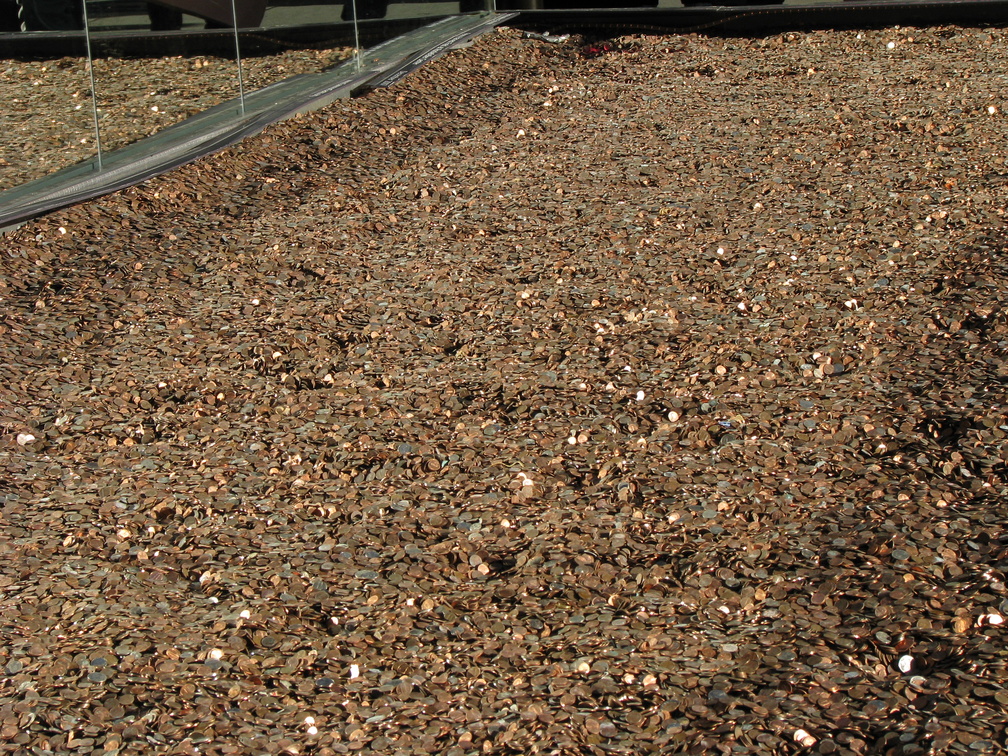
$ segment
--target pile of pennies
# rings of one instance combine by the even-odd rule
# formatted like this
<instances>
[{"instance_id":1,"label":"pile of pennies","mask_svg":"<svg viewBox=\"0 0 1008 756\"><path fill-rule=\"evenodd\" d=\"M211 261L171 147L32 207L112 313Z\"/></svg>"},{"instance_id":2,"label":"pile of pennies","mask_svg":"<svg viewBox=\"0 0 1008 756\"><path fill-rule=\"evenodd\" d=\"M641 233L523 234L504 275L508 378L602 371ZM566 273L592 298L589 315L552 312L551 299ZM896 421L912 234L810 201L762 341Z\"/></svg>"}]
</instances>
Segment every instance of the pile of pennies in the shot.
<instances>
[{"instance_id":1,"label":"pile of pennies","mask_svg":"<svg viewBox=\"0 0 1008 756\"><path fill-rule=\"evenodd\" d=\"M1000 753L1008 731L1005 645L1008 472L1008 235L1005 231L1005 34L1001 29L907 28L795 33L752 39L681 35L550 41L497 31L386 88L277 125L226 151L134 188L37 219L8 235L0 261L0 555L0 739L23 753L317 754Z\"/></svg>"}]
</instances>

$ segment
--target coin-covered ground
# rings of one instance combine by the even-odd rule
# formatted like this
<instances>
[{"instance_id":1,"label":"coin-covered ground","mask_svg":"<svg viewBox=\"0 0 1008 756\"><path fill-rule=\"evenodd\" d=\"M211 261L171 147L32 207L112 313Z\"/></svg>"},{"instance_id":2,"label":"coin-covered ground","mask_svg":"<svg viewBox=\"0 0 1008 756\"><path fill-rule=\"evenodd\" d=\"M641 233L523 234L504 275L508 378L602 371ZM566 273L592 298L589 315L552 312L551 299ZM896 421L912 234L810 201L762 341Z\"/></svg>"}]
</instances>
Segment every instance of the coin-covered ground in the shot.
<instances>
[{"instance_id":1,"label":"coin-covered ground","mask_svg":"<svg viewBox=\"0 0 1008 756\"><path fill-rule=\"evenodd\" d=\"M0 753L281 754L999 753L1006 745L1008 326L1006 39L1002 29L904 28L731 39L696 35L546 42L497 31L382 90L279 125L227 151L115 195L48 215L8 235L0 259L0 640Z\"/></svg>"}]
</instances>

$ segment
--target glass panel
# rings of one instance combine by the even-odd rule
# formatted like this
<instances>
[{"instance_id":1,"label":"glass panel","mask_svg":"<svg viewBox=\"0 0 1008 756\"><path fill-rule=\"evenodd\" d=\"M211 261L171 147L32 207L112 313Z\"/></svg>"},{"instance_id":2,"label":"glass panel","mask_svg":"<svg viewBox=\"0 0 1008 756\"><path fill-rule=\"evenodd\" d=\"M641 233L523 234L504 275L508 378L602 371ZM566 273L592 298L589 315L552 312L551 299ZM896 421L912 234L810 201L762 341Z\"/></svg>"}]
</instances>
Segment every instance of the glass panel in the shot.
<instances>
[{"instance_id":1,"label":"glass panel","mask_svg":"<svg viewBox=\"0 0 1008 756\"><path fill-rule=\"evenodd\" d=\"M96 153L90 95L90 84L83 40L65 42L66 56L32 57L39 48L31 43L31 38L44 31L79 27L80 12L74 12L73 0L69 4L40 0L20 0L19 4L0 0L0 34L12 35L0 62L0 90L4 95L0 110L0 191L18 186L75 163L93 158ZM29 31L20 31L22 24Z\"/></svg>"},{"instance_id":2,"label":"glass panel","mask_svg":"<svg viewBox=\"0 0 1008 756\"><path fill-rule=\"evenodd\" d=\"M495 4L494 0L356 0L362 47L367 49L406 32L447 16L465 13L492 10Z\"/></svg>"},{"instance_id":3,"label":"glass panel","mask_svg":"<svg viewBox=\"0 0 1008 756\"><path fill-rule=\"evenodd\" d=\"M460 13L493 9L494 0L269 0L262 21L263 33L242 37L242 53L246 82L252 90L298 74L324 70L351 58L355 47L367 49L439 18ZM276 45L270 50L266 40L274 40Z\"/></svg>"},{"instance_id":4,"label":"glass panel","mask_svg":"<svg viewBox=\"0 0 1008 756\"><path fill-rule=\"evenodd\" d=\"M241 38L244 77L249 90L258 89L299 74L314 73L336 66L352 57L354 49L354 32L351 8L338 1L326 0L269 0L260 24L264 33L245 35Z\"/></svg>"},{"instance_id":5,"label":"glass panel","mask_svg":"<svg viewBox=\"0 0 1008 756\"><path fill-rule=\"evenodd\" d=\"M240 92L230 0L164 0L160 2L111 2L107 0L86 0L87 18L90 31L102 150L108 152L139 140L211 107L238 98Z\"/></svg>"}]
</instances>

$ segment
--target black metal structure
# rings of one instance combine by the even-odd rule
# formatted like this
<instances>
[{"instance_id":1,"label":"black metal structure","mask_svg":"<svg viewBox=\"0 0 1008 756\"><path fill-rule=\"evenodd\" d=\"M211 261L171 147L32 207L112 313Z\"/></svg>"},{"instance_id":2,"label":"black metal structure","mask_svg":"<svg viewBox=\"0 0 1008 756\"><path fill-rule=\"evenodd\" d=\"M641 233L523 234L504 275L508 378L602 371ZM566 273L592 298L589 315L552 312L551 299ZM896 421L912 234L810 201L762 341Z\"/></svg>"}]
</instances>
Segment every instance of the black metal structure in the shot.
<instances>
[{"instance_id":1,"label":"black metal structure","mask_svg":"<svg viewBox=\"0 0 1008 756\"><path fill-rule=\"evenodd\" d=\"M768 34L791 30L879 28L895 25L925 26L952 23L965 26L998 26L1008 24L1008 0L926 0L911 2L896 0L859 0L852 2L784 5L780 4L743 2L736 0L721 4L701 0L698 4L680 8L616 8L569 10L557 9L522 11L512 25L532 31L571 32L590 31L602 35L646 31L677 33L703 32L711 34L748 35Z\"/></svg>"}]
</instances>

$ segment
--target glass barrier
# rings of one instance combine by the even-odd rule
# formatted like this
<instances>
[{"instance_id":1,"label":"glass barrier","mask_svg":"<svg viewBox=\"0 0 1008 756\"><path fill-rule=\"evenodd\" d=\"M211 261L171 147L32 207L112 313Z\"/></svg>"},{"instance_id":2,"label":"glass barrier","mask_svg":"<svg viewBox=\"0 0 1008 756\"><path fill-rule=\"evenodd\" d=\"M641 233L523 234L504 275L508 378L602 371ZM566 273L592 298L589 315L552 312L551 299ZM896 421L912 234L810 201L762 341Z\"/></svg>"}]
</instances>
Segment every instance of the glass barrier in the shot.
<instances>
[{"instance_id":1,"label":"glass barrier","mask_svg":"<svg viewBox=\"0 0 1008 756\"><path fill-rule=\"evenodd\" d=\"M351 59L357 50L366 49L436 19L457 13L492 9L495 0L457 0L433 2L418 0L158 0L0 0L0 32L27 34L57 30L87 30L92 63L88 63L83 39L74 40L74 54L42 60L0 60L0 83L6 96L0 111L0 190L11 188L71 165L93 159L99 151L109 153L221 103L233 101L239 113L238 96L299 74L320 72ZM213 53L193 54L193 38L204 49ZM153 57L137 51L167 51ZM97 105L92 106L92 85ZM241 47L240 65L235 51Z\"/></svg>"},{"instance_id":2,"label":"glass barrier","mask_svg":"<svg viewBox=\"0 0 1008 756\"><path fill-rule=\"evenodd\" d=\"M269 0L262 21L262 29L258 40L283 37L285 48L282 52L265 55L257 54L251 46L242 50L246 78L251 88L258 88L297 74L323 71L351 58L356 50L367 49L439 18L463 12L491 10L495 0L454 0L431 2L424 0L350 0L331 2L323 0ZM283 32L294 28L301 32L295 37ZM242 44L248 44L252 41L245 37Z\"/></svg>"},{"instance_id":3,"label":"glass barrier","mask_svg":"<svg viewBox=\"0 0 1008 756\"><path fill-rule=\"evenodd\" d=\"M241 39L243 72L248 88L254 91L299 74L315 73L339 65L354 55L354 23L341 3L322 0L270 0L265 8L258 33L243 35ZM289 34L291 29L300 29L300 34Z\"/></svg>"},{"instance_id":4,"label":"glass barrier","mask_svg":"<svg viewBox=\"0 0 1008 756\"><path fill-rule=\"evenodd\" d=\"M85 0L93 63L101 148L104 153L125 146L212 107L238 98L241 90L239 72L235 54L235 33L230 0L138 2L127 4L110 0ZM130 35L144 36L161 55L137 57ZM204 49L214 50L214 54L192 54L193 36Z\"/></svg>"},{"instance_id":5,"label":"glass barrier","mask_svg":"<svg viewBox=\"0 0 1008 756\"><path fill-rule=\"evenodd\" d=\"M66 45L66 55L28 56L20 51L0 54L0 90L5 94L0 109L0 191L32 181L72 164L93 158L96 152L89 72L82 45L78 51ZM26 0L0 0L0 34L25 35L80 28L80 5L75 12L73 0L67 4Z\"/></svg>"}]
</instances>

